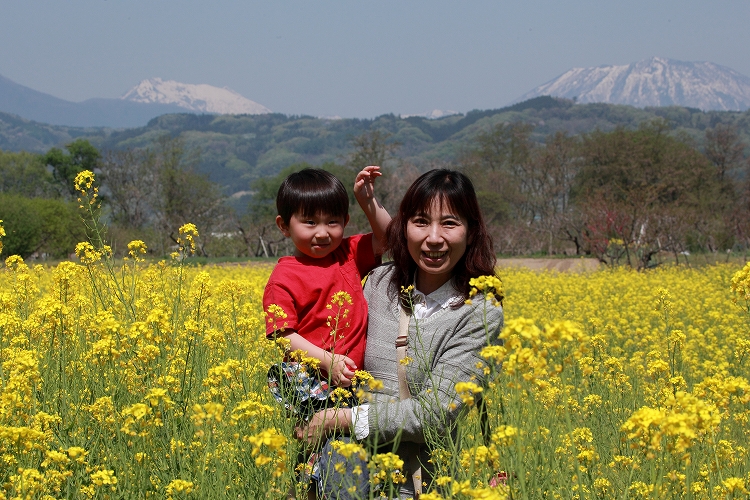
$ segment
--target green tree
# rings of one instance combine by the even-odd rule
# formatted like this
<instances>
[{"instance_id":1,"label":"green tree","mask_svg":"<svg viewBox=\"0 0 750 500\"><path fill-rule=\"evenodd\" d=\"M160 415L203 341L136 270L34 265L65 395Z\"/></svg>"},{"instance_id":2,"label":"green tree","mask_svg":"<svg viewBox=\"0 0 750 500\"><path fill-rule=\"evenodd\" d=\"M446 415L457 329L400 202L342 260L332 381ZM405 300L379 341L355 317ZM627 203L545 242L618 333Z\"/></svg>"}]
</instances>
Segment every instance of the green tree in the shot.
<instances>
[{"instance_id":1,"label":"green tree","mask_svg":"<svg viewBox=\"0 0 750 500\"><path fill-rule=\"evenodd\" d=\"M3 248L2 253L3 257L16 254L24 258L37 254L45 253L57 258L67 257L74 249L77 242L85 238L78 211L77 204L58 199L40 198L28 198L21 195L0 193L0 219L5 227L6 235L3 240Z\"/></svg>"},{"instance_id":2,"label":"green tree","mask_svg":"<svg viewBox=\"0 0 750 500\"><path fill-rule=\"evenodd\" d=\"M479 134L476 139L476 146L463 161L465 171L474 181L483 212L491 223L501 224L510 219L522 219L529 222L534 220L533 195L533 177L530 173L535 145L531 139L532 125L524 123L502 123L494 126L491 130Z\"/></svg>"},{"instance_id":3,"label":"green tree","mask_svg":"<svg viewBox=\"0 0 750 500\"><path fill-rule=\"evenodd\" d=\"M77 197L74 182L76 175L84 170L89 170L93 172L98 166L101 156L98 150L86 139L78 139L65 146L67 153L57 148L51 148L44 156L44 163L52 168L53 176L55 180L61 187L64 193L68 194L73 198Z\"/></svg>"},{"instance_id":4,"label":"green tree","mask_svg":"<svg viewBox=\"0 0 750 500\"><path fill-rule=\"evenodd\" d=\"M624 249L624 256L632 267L646 267L653 256L661 250L669 250L677 254L686 249L690 240L708 249L715 248L716 235L719 234L724 207L719 196L721 186L710 162L692 146L668 134L667 124L663 121L655 121L636 130L617 129L611 132L596 131L583 137L582 165L576 177L573 190L573 200L584 215L590 250L604 260L614 241Z\"/></svg>"},{"instance_id":5,"label":"green tree","mask_svg":"<svg viewBox=\"0 0 750 500\"><path fill-rule=\"evenodd\" d=\"M28 152L10 152L0 151L0 192L21 194L27 197L50 196L54 194L53 178L46 168L42 155Z\"/></svg>"}]
</instances>

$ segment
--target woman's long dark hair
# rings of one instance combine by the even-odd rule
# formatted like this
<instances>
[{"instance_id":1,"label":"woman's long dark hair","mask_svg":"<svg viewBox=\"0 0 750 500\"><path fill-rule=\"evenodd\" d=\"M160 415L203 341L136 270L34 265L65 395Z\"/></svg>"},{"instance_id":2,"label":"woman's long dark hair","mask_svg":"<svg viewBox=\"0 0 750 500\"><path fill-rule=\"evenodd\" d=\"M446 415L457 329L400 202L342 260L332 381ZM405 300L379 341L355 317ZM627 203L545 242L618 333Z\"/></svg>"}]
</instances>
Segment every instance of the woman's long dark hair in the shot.
<instances>
[{"instance_id":1,"label":"woman's long dark hair","mask_svg":"<svg viewBox=\"0 0 750 500\"><path fill-rule=\"evenodd\" d=\"M443 205L453 210L468 222L467 240L468 244L464 254L453 269L452 284L457 291L467 298L470 290L469 280L483 275L495 275L496 258L493 248L493 243L485 225L472 182L467 176L460 172L444 169L436 169L421 175L407 190L400 205L398 212L387 227L386 236L386 250L394 261L395 269L391 283L391 291L397 292L413 283L417 266L409 253L406 238L407 222L415 215L429 212L432 202L437 199Z\"/></svg>"}]
</instances>

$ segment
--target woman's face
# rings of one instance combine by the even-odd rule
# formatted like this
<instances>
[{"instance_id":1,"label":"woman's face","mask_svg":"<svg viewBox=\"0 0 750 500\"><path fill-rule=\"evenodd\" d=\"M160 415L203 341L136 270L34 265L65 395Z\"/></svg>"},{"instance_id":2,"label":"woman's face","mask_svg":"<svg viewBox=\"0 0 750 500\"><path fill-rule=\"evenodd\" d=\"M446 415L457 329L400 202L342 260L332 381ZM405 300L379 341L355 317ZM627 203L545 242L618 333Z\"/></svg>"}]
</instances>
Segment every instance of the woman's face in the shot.
<instances>
[{"instance_id":1,"label":"woman's face","mask_svg":"<svg viewBox=\"0 0 750 500\"><path fill-rule=\"evenodd\" d=\"M458 214L454 212L445 204L441 204L439 199L434 199L427 213L414 214L407 222L406 231L407 245L410 255L417 265L416 288L427 295L436 290L451 278L454 267L464 254L467 246L468 232L468 225L466 220Z\"/></svg>"}]
</instances>

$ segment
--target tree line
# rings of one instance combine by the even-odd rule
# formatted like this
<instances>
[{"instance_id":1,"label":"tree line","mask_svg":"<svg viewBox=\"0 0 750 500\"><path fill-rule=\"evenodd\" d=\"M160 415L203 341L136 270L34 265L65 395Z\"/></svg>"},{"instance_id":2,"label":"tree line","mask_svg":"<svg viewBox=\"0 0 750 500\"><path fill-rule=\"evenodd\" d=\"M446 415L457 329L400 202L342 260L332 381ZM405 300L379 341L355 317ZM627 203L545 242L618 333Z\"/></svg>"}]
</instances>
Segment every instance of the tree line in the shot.
<instances>
[{"instance_id":1,"label":"tree line","mask_svg":"<svg viewBox=\"0 0 750 500\"><path fill-rule=\"evenodd\" d=\"M25 258L32 257L64 258L72 253L76 244L87 237L78 208L78 197L74 183L76 175L83 170L95 171L101 194L103 219L106 223L115 251L127 253L127 243L134 239L144 240L159 255L167 255L176 242L178 228L187 221L209 228L225 216L224 200L219 186L195 170L200 153L186 150L181 139L165 135L156 139L150 147L106 152L102 154L87 139L78 139L66 145L64 149L52 148L45 154L0 152L0 217L7 233L4 239L3 255L18 254Z\"/></svg>"},{"instance_id":2,"label":"tree line","mask_svg":"<svg viewBox=\"0 0 750 500\"><path fill-rule=\"evenodd\" d=\"M702 145L687 137L671 134L666 120L654 120L634 129L618 128L610 132L598 131L571 137L560 131L540 144L529 140L533 127L526 123L501 124L479 135L476 148L462 160L462 165L479 186L483 211L492 224L498 250L508 254L559 253L594 256L608 264L624 263L641 269L655 264L655 256L666 253L678 260L692 252L722 252L747 249L750 244L750 168L745 153L747 147L734 126L721 124L706 130Z\"/></svg>"},{"instance_id":3,"label":"tree line","mask_svg":"<svg viewBox=\"0 0 750 500\"><path fill-rule=\"evenodd\" d=\"M395 211L403 193L415 177L431 167L461 168L474 180L483 212L492 229L497 251L508 255L549 254L591 255L613 266L622 263L641 268L653 265L657 256L667 254L678 260L691 252L723 252L750 247L750 168L745 153L747 147L735 126L721 123L706 130L702 142L673 132L665 120L658 119L634 128L619 128L576 135L556 132L541 142L533 140L536 126L525 122L500 123L478 134L457 161L447 165L439 161L417 164L395 157L400 144L388 131L373 129L351 139L351 154L340 162L328 162L318 166L335 173L350 190L355 174L366 164L383 164L386 174L378 184L378 195L389 210ZM310 164L291 164L274 175L258 179L249 184L250 204L238 207L222 193L222 188L197 171L201 152L187 148L183 139L163 134L146 147L100 152L84 138L70 142L64 149L52 148L45 154L0 152L0 216L7 231L3 253L64 258L86 235L78 217L74 178L78 172L88 169L97 173L105 218L115 250L124 250L128 241L142 238L156 255L166 255L175 242L177 227L191 221L201 229L199 252L203 256L272 257L289 253L292 249L275 228L275 192L285 176ZM359 213L352 194L350 233L367 230L367 222Z\"/></svg>"}]
</instances>

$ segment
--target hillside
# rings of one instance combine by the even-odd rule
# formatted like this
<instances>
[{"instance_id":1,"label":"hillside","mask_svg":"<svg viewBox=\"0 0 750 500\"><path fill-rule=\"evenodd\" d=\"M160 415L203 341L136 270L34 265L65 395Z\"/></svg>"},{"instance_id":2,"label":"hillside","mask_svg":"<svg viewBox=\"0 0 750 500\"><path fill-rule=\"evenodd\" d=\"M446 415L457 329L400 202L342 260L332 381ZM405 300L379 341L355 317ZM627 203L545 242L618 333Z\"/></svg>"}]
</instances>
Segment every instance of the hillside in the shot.
<instances>
[{"instance_id":1,"label":"hillside","mask_svg":"<svg viewBox=\"0 0 750 500\"><path fill-rule=\"evenodd\" d=\"M352 150L351 139L369 130L379 130L392 134L389 140L401 143L392 162L410 162L420 167L436 162L451 163L472 146L473 137L497 123L522 121L535 124L533 139L542 143L548 135L561 131L576 135L594 130L611 130L616 127L635 128L641 123L661 117L669 121L674 133L686 134L700 144L705 130L719 123L731 123L738 126L746 142L750 142L750 112L703 111L682 107L642 108L607 104L575 104L569 100L539 97L506 108L471 112L434 119L385 115L372 119L324 119L307 116L290 116L278 114L248 115L216 115L170 114L155 118L143 127L124 129L64 127L41 124L0 112L0 149L15 151L23 150L41 152L83 136L102 150L148 147L158 137L166 133L184 138L188 148L198 148L201 153L201 168L229 194L247 190L252 180L274 174L290 164L301 162L320 164L327 161L345 162Z\"/></svg>"}]
</instances>

